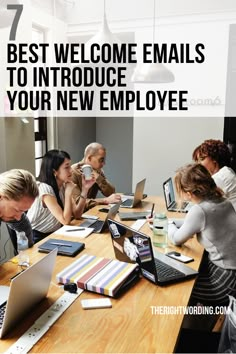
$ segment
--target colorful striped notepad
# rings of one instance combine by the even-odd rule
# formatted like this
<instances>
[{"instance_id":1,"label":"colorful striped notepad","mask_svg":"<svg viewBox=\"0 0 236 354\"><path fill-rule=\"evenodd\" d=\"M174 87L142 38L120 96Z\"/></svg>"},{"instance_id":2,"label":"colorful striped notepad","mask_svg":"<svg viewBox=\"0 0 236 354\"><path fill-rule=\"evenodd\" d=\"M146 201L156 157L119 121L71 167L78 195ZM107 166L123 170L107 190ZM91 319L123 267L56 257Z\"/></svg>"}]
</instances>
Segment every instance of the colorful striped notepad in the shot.
<instances>
[{"instance_id":1,"label":"colorful striped notepad","mask_svg":"<svg viewBox=\"0 0 236 354\"><path fill-rule=\"evenodd\" d=\"M132 285L134 281L139 279L139 268L137 264L132 264L111 259L94 256L92 255L85 254L79 258L79 259L72 263L62 271L56 275L57 282L65 284L69 282L73 282L77 284L79 288L114 297L119 295L119 293L130 285Z\"/></svg>"}]
</instances>

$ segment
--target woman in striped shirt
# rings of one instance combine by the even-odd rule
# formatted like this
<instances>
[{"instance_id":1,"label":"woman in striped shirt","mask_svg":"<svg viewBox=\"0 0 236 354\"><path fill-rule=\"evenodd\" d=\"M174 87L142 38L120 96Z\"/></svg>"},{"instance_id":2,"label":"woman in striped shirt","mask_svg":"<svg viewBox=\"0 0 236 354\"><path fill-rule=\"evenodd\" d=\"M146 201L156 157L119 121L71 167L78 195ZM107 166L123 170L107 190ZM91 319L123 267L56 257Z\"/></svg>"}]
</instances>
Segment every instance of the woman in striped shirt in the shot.
<instances>
[{"instance_id":1,"label":"woman in striped shirt","mask_svg":"<svg viewBox=\"0 0 236 354\"><path fill-rule=\"evenodd\" d=\"M45 237L54 232L63 225L69 224L73 216L79 218L83 212L88 191L95 182L95 177L88 181L83 178L81 196L79 203L76 205L72 197L72 193L75 186L71 179L72 178L71 161L69 154L67 152L59 150L50 150L44 155L38 179L39 195L34 202L27 214L32 226L33 232L34 242L38 242Z\"/></svg>"}]
</instances>

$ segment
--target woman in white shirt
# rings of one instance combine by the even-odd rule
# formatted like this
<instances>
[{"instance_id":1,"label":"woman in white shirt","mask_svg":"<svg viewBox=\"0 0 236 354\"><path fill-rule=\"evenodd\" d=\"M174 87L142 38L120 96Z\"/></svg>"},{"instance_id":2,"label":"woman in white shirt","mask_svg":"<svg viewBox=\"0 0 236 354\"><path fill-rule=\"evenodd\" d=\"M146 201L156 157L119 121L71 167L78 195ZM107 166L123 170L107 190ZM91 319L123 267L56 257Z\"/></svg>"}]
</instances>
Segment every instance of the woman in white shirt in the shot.
<instances>
[{"instance_id":1,"label":"woman in white shirt","mask_svg":"<svg viewBox=\"0 0 236 354\"><path fill-rule=\"evenodd\" d=\"M83 212L88 191L95 182L95 177L88 181L83 178L81 196L79 203L76 205L72 197L72 193L75 186L72 180L71 160L69 155L67 152L59 150L49 150L43 158L39 176L38 178L39 196L34 202L29 210L27 215L32 225L34 241L36 243L62 226L70 223L72 216L79 218Z\"/></svg>"},{"instance_id":2,"label":"woman in white shirt","mask_svg":"<svg viewBox=\"0 0 236 354\"><path fill-rule=\"evenodd\" d=\"M230 168L231 162L231 155L228 147L225 143L220 140L209 139L205 141L195 149L192 155L194 161L200 163L207 168L215 182L217 186L221 188L225 194L225 196L231 201L236 211L236 175L234 171Z\"/></svg>"}]
</instances>

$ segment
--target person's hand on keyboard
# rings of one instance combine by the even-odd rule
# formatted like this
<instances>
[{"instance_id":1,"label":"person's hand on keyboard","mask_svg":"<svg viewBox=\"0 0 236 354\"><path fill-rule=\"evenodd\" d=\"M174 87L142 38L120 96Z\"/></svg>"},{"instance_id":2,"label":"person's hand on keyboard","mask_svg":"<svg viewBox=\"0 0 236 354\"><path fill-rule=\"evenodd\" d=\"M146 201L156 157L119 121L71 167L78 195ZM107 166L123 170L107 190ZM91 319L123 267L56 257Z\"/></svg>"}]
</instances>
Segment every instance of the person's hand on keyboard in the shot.
<instances>
[{"instance_id":1,"label":"person's hand on keyboard","mask_svg":"<svg viewBox=\"0 0 236 354\"><path fill-rule=\"evenodd\" d=\"M117 194L113 193L115 194L112 194L108 197L104 198L104 204L116 204L120 202L121 200L121 195Z\"/></svg>"}]
</instances>

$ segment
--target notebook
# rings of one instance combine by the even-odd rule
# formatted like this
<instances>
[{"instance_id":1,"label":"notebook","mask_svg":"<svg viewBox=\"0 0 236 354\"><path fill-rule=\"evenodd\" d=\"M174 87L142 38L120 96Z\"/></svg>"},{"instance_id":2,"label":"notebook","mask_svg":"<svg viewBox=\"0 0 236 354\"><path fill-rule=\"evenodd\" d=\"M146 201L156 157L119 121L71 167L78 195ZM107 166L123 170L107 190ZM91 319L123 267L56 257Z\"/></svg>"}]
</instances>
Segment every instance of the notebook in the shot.
<instances>
[{"instance_id":1,"label":"notebook","mask_svg":"<svg viewBox=\"0 0 236 354\"><path fill-rule=\"evenodd\" d=\"M136 231L125 225L113 220L108 220L108 223L115 255L118 260L133 263L138 263L140 267L143 276L154 283L160 285L164 285L181 281L196 276L198 272L187 266L179 262L169 258L169 257L155 250L155 258L154 255L151 240L148 236L138 231Z\"/></svg>"},{"instance_id":2,"label":"notebook","mask_svg":"<svg viewBox=\"0 0 236 354\"><path fill-rule=\"evenodd\" d=\"M121 204L122 203L117 203L119 204L115 204L111 207L110 208L106 216L105 220L102 220L88 219L80 224L79 226L82 227L88 227L93 228L93 232L96 233L101 233L106 230L107 226L107 220L110 219L114 219L118 211Z\"/></svg>"},{"instance_id":3,"label":"notebook","mask_svg":"<svg viewBox=\"0 0 236 354\"><path fill-rule=\"evenodd\" d=\"M12 279L9 287L0 287L0 311L3 311L5 306L5 310L0 325L0 338L6 335L9 330L20 323L21 318L28 312L38 303L46 297L50 284L57 254L57 249L55 249L36 263L31 266ZM1 296L3 291L5 296Z\"/></svg>"},{"instance_id":4,"label":"notebook","mask_svg":"<svg viewBox=\"0 0 236 354\"><path fill-rule=\"evenodd\" d=\"M71 241L56 239L51 239L51 238L42 244L38 246L38 251L41 252L48 253L57 247L58 249L57 255L62 255L74 257L75 256L85 248L85 244L84 243Z\"/></svg>"},{"instance_id":5,"label":"notebook","mask_svg":"<svg viewBox=\"0 0 236 354\"><path fill-rule=\"evenodd\" d=\"M143 198L143 193L145 185L146 179L146 178L136 184L135 192L134 193L134 197L132 198L128 198L123 200L120 206L123 208L133 208L140 203Z\"/></svg>"},{"instance_id":6,"label":"notebook","mask_svg":"<svg viewBox=\"0 0 236 354\"><path fill-rule=\"evenodd\" d=\"M70 282L75 282L78 286L80 288L97 293L114 297L118 295L135 281L139 279L139 268L137 264L130 264L130 262L123 262L116 260L92 255L84 254L63 270L56 275L57 282L64 284Z\"/></svg>"},{"instance_id":7,"label":"notebook","mask_svg":"<svg viewBox=\"0 0 236 354\"><path fill-rule=\"evenodd\" d=\"M168 211L177 212L188 212L192 205L191 203L184 201L181 206L178 206L178 203L176 202L172 178L170 178L164 182L163 185L163 189L166 205L166 207Z\"/></svg>"}]
</instances>

